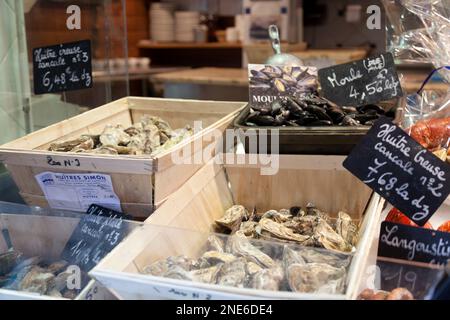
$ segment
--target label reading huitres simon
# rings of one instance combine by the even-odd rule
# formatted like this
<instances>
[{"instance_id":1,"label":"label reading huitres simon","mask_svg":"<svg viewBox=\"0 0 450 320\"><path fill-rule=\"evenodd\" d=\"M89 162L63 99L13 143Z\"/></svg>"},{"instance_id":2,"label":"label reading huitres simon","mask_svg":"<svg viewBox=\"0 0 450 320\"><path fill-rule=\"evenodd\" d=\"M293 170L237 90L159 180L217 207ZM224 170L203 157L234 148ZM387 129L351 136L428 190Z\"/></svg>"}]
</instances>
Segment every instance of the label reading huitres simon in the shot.
<instances>
[{"instance_id":1,"label":"label reading huitres simon","mask_svg":"<svg viewBox=\"0 0 450 320\"><path fill-rule=\"evenodd\" d=\"M44 172L35 176L35 177L43 192L51 208L77 211L81 211L85 212L89 208L91 204L97 204L113 210L121 211L120 200L114 191L110 175L98 174L94 173L90 174L70 174L62 173Z\"/></svg>"},{"instance_id":2,"label":"label reading huitres simon","mask_svg":"<svg viewBox=\"0 0 450 320\"><path fill-rule=\"evenodd\" d=\"M286 97L292 97L301 99L304 95L317 91L317 69L313 67L295 66L282 66L258 64L249 64L248 68L249 86L249 102L252 107L259 108L270 106L271 102Z\"/></svg>"}]
</instances>

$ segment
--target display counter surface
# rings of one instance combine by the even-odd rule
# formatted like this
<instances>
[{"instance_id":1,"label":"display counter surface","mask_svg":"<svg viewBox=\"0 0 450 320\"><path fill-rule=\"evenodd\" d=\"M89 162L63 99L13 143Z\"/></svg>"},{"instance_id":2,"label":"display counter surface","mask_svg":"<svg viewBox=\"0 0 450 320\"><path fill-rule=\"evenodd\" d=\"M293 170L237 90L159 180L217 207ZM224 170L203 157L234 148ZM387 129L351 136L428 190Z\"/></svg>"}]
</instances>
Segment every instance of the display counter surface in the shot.
<instances>
[{"instance_id":1,"label":"display counter surface","mask_svg":"<svg viewBox=\"0 0 450 320\"><path fill-rule=\"evenodd\" d=\"M248 73L247 69L233 68L226 68L206 67L204 68L199 68L158 74L152 77L155 81L166 83L200 84L228 86L235 86L248 87ZM409 93L417 91L422 84L423 81L427 76L429 72L422 70L415 71L410 70L399 73L403 75L402 86L405 91ZM431 81L427 86L427 89L442 91L448 90L448 85L442 82Z\"/></svg>"}]
</instances>

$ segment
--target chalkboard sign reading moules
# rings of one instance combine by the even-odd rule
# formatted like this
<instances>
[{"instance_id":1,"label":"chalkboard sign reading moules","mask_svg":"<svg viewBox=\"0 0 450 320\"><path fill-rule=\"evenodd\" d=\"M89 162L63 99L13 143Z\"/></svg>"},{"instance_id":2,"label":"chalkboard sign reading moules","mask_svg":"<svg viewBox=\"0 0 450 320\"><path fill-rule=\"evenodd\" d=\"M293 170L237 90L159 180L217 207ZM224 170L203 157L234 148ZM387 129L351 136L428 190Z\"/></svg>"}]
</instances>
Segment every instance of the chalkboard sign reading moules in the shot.
<instances>
[{"instance_id":1,"label":"chalkboard sign reading moules","mask_svg":"<svg viewBox=\"0 0 450 320\"><path fill-rule=\"evenodd\" d=\"M34 90L35 94L53 93L67 91L90 88L93 86L91 52L91 44L90 40L84 40L82 41L60 44L52 46L37 48L33 49L33 64Z\"/></svg>"},{"instance_id":2,"label":"chalkboard sign reading moules","mask_svg":"<svg viewBox=\"0 0 450 320\"><path fill-rule=\"evenodd\" d=\"M389 100L403 95L402 89L397 74L393 57L391 53L385 53L380 55L362 60L321 69L318 71L319 79L324 97L338 104L349 106L357 106Z\"/></svg>"},{"instance_id":3,"label":"chalkboard sign reading moules","mask_svg":"<svg viewBox=\"0 0 450 320\"><path fill-rule=\"evenodd\" d=\"M358 145L354 147L351 153L344 162L343 166L390 203L406 215L418 225L423 226L442 204L450 193L450 166L427 150L387 118L384 117L377 121Z\"/></svg>"},{"instance_id":4,"label":"chalkboard sign reading moules","mask_svg":"<svg viewBox=\"0 0 450 320\"><path fill-rule=\"evenodd\" d=\"M78 265L83 271L88 272L124 238L126 230L124 219L129 218L126 215L97 205L91 205L84 217L82 217L67 243L62 254L62 258L72 264Z\"/></svg>"}]
</instances>

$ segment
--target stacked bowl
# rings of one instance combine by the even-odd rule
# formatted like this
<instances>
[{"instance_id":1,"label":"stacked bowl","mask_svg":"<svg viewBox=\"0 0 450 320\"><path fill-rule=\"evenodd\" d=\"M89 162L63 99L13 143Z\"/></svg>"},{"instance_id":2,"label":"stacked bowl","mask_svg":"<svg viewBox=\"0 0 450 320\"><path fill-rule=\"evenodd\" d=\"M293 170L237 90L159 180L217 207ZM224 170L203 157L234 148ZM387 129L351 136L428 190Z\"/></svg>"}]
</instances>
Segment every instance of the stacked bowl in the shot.
<instances>
[{"instance_id":1,"label":"stacked bowl","mask_svg":"<svg viewBox=\"0 0 450 320\"><path fill-rule=\"evenodd\" d=\"M175 31L175 37L176 41L181 42L193 42L195 39L194 33L194 29L199 25L200 21L200 13L195 11L176 11L175 14L175 24L176 28Z\"/></svg>"},{"instance_id":2,"label":"stacked bowl","mask_svg":"<svg viewBox=\"0 0 450 320\"><path fill-rule=\"evenodd\" d=\"M173 12L174 12L174 5L170 3L153 3L151 6L149 16L150 14L150 33L152 41L163 42L170 42L175 40L174 31L174 26L175 24Z\"/></svg>"}]
</instances>

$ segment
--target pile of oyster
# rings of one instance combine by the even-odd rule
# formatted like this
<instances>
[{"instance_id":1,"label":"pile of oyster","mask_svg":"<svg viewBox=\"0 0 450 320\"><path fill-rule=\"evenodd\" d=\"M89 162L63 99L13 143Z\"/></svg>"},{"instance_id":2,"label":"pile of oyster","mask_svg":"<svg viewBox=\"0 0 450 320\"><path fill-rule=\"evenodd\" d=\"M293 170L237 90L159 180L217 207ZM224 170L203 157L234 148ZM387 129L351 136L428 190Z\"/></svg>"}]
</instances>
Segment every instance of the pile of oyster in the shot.
<instances>
[{"instance_id":1,"label":"pile of oyster","mask_svg":"<svg viewBox=\"0 0 450 320\"><path fill-rule=\"evenodd\" d=\"M79 294L80 290L74 289L69 289L67 285L71 280L71 276L73 277L74 273L68 269L68 263L64 261L49 262L39 257L25 258L22 253L15 251L8 251L0 255L0 288L4 289L34 293L41 295L45 295L57 298L62 298L73 299ZM81 283L87 283L89 277L85 274L82 274Z\"/></svg>"},{"instance_id":2,"label":"pile of oyster","mask_svg":"<svg viewBox=\"0 0 450 320\"><path fill-rule=\"evenodd\" d=\"M269 105L252 105L245 121L246 126L291 126L295 127L302 126L331 126L335 125L342 126L371 126L382 115L392 116L392 112L386 113L384 109L380 106L371 104L358 107L342 107L326 99L313 94L307 94L303 98L283 97L274 101Z\"/></svg>"},{"instance_id":3,"label":"pile of oyster","mask_svg":"<svg viewBox=\"0 0 450 320\"><path fill-rule=\"evenodd\" d=\"M234 205L226 211L223 217L215 221L215 232L228 234L229 236L214 234L210 235L199 259L193 259L183 256L170 257L156 262L144 268L143 273L155 276L242 288L309 293L341 294L345 292L346 274L358 236L358 228L347 213L339 212L338 218L333 220L329 215L317 208L312 204L308 204L305 211L296 206L290 209L272 210L262 213L250 212L240 205Z\"/></svg>"},{"instance_id":4,"label":"pile of oyster","mask_svg":"<svg viewBox=\"0 0 450 320\"><path fill-rule=\"evenodd\" d=\"M266 95L292 95L292 96L311 92L317 85L317 78L315 74L307 68L298 66L284 66L282 67L270 65L266 65L260 70L250 70L250 80L249 85L254 93L260 93Z\"/></svg>"},{"instance_id":5,"label":"pile of oyster","mask_svg":"<svg viewBox=\"0 0 450 320\"><path fill-rule=\"evenodd\" d=\"M255 209L250 213L246 208L240 205L234 205L226 211L223 217L215 221L214 227L216 232L230 234L240 231L246 236L250 238L266 240L273 240L298 244L306 246L319 247L335 251L347 253L353 251L358 238L358 228L349 215L342 211L338 213L337 219L333 219L326 213L317 208L314 204L309 203L304 211L299 207L293 207L289 209L272 210L262 213L257 213Z\"/></svg>"},{"instance_id":6,"label":"pile of oyster","mask_svg":"<svg viewBox=\"0 0 450 320\"><path fill-rule=\"evenodd\" d=\"M167 122L160 118L155 116L144 116L141 121L126 129L121 125L107 125L101 134L97 135L82 135L80 138L60 143L54 143L50 145L48 151L84 153L106 154L115 155L121 154L128 155L156 155L170 148L179 143L193 134L193 130L190 126L180 129L173 130Z\"/></svg>"},{"instance_id":7,"label":"pile of oyster","mask_svg":"<svg viewBox=\"0 0 450 320\"><path fill-rule=\"evenodd\" d=\"M347 269L351 259L350 255L314 248L303 247L292 245L284 245L262 241L249 240L242 231L238 231L231 236L227 237L213 234L209 236L206 247L199 259L192 259L185 256L176 256L161 260L147 266L143 269L143 273L155 276L242 288L278 291L289 291L307 293L341 294L345 292L345 286Z\"/></svg>"}]
</instances>

